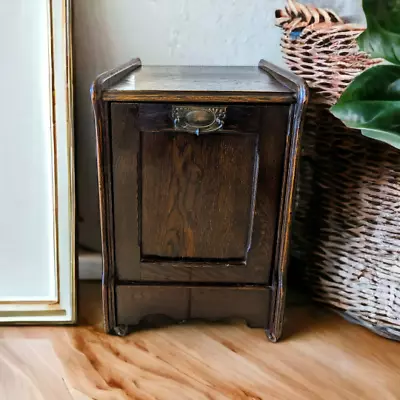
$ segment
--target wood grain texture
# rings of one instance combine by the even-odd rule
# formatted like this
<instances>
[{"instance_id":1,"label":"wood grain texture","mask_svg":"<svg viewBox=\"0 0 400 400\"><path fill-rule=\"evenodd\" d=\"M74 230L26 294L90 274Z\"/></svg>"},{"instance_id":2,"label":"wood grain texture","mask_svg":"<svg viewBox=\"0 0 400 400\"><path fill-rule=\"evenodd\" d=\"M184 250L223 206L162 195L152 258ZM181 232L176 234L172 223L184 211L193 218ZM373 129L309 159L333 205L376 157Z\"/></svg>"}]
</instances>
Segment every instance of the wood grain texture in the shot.
<instances>
[{"instance_id":1,"label":"wood grain texture","mask_svg":"<svg viewBox=\"0 0 400 400\"><path fill-rule=\"evenodd\" d=\"M229 103L225 103L217 105L213 104L201 105L201 107L206 109L214 107L226 107L226 114L224 118L224 126L218 131L224 133L244 135L256 133L260 133L260 122L262 106L246 105L237 105ZM185 133L188 132L176 130L172 116L173 105L170 103L127 103L127 105L131 104L139 107L138 119L137 124L140 131L161 132L175 134L178 132ZM180 107L191 107L191 103L187 105L180 105ZM224 99L223 97L219 102Z\"/></svg>"},{"instance_id":2,"label":"wood grain texture","mask_svg":"<svg viewBox=\"0 0 400 400\"><path fill-rule=\"evenodd\" d=\"M263 74L256 66L149 66L145 65L126 75L119 81L107 88L107 90L113 90L122 92L129 91L152 91L156 92L163 91L195 92L204 91L231 92L242 92L244 91L258 93L292 93L295 91L283 86L270 74Z\"/></svg>"},{"instance_id":3,"label":"wood grain texture","mask_svg":"<svg viewBox=\"0 0 400 400\"><path fill-rule=\"evenodd\" d=\"M271 272L276 251L277 237L279 215L282 192L286 189L283 175L285 160L285 156L288 125L290 121L289 114L290 107L286 106L271 105L264 108L260 122L262 129L260 134L258 150L259 162L256 185L254 219L252 229L253 233L252 237L251 248L248 254L248 264L253 266L253 275L257 276L260 281L271 283Z\"/></svg>"},{"instance_id":4,"label":"wood grain texture","mask_svg":"<svg viewBox=\"0 0 400 400\"><path fill-rule=\"evenodd\" d=\"M268 74L264 74L256 67L214 67L186 66L180 67L172 66L168 67L162 66L142 66L141 68L127 75L118 82L107 88L102 99L112 101L177 101L180 96L186 96L184 101L199 101L202 96L204 101L212 95L226 94L230 96L232 101L248 98L259 98L264 102L271 99L289 102L293 101L293 90L282 86L275 78ZM190 96L196 96L195 100L191 99Z\"/></svg>"},{"instance_id":5,"label":"wood grain texture","mask_svg":"<svg viewBox=\"0 0 400 400\"><path fill-rule=\"evenodd\" d=\"M143 217L142 188L143 136L149 134L182 134L172 130L171 118L167 118L169 104L162 105L163 114L159 118L157 112L151 118L143 111L158 105L141 102L139 109L139 117L134 121L131 134L140 137L139 153L133 149L133 162L116 162L117 170L119 165L138 166L137 177L130 182L127 178L116 177L116 182L126 182L126 187L119 185L120 190L128 189L121 195L114 196L110 170L113 159L117 160L122 154L114 154L108 130L110 123L108 109L110 102L105 100L105 96L96 97L97 112L96 116L102 125L97 129L99 162L99 188L103 213L102 219L104 259L103 288L105 317L107 322L107 330L111 331L116 327L115 286L119 282L115 280L116 267L114 254L115 246L114 236L115 208L119 208L118 214L125 217L128 212L133 223L129 224L131 230L136 230L136 235L126 234L125 238L133 238L133 244L125 243L124 258L132 260L131 264L125 263L118 272L128 284L137 284L148 279L172 283L176 281L190 283L208 282L221 287L220 283L233 285L237 283L271 285L274 289L270 308L268 336L272 341L277 341L281 335L285 300L288 251L296 169L303 112L307 99L307 91L303 81L263 61L256 73L252 68L252 77L248 81L248 91L244 90L238 77L217 76L213 91L209 91L214 68L200 68L198 80L189 72L183 82L180 75L174 79L174 68L167 78L163 73L169 69L165 66L159 70L165 81L163 88L150 78L146 80L148 87L140 87L133 73L128 90L123 89L125 77L138 65L136 60L99 81L103 82L95 93L103 94L114 86L122 96L114 101L124 101L131 90L144 96L143 101L153 96L152 100L185 101L198 97L200 102L223 104L239 96L241 102L263 110L259 123L258 139L263 138L264 142L255 154L254 167L262 166L262 175L265 171L264 164L274 160L274 153L280 155L281 159L276 158L272 165L276 175L268 182L260 182L262 187L276 192L260 193L256 190L260 179L252 179L251 201L254 217L246 227L250 233L257 224L259 232L252 234L252 244L246 265L230 265L234 259L191 257L198 265L190 264L187 256L167 257L157 255L157 260L145 260L141 249L141 261L137 262L137 237L142 246ZM188 243L177 243L186 253L195 254L191 232L187 232ZM218 134L238 135L242 140L248 136L245 129L225 130L225 126ZM283 111L273 113L277 106L279 101ZM121 121L117 125L122 129L129 128ZM237 70L244 74L251 70L245 68ZM217 69L229 75L232 70ZM124 198L118 204L114 201L116 197ZM270 90L270 83L279 91ZM124 152L117 144L117 153ZM125 107L137 107L128 102ZM253 120L246 120L251 128ZM269 197L262 205L263 196ZM260 106L260 101L270 104ZM179 260L183 261L181 265L175 265ZM191 211L185 208L185 215ZM210 261L217 261L211 266ZM278 202L278 191L281 195Z\"/></svg>"},{"instance_id":6,"label":"wood grain texture","mask_svg":"<svg viewBox=\"0 0 400 400\"><path fill-rule=\"evenodd\" d=\"M295 100L295 95L291 93L282 94L278 93L259 93L245 92L241 93L237 92L227 92L223 94L219 92L210 91L204 92L145 92L129 91L123 92L110 90L104 93L103 97L103 101L114 102L164 102L185 103L189 102L194 103L214 103L219 96L221 102L228 103L259 104L292 104Z\"/></svg>"},{"instance_id":7,"label":"wood grain texture","mask_svg":"<svg viewBox=\"0 0 400 400\"><path fill-rule=\"evenodd\" d=\"M268 323L268 318L270 306L270 302L271 288L261 287L244 287L230 288L208 287L197 287L191 289L190 318L212 321L227 320L234 318L239 318L244 319L249 326L253 328L266 328Z\"/></svg>"},{"instance_id":8,"label":"wood grain texture","mask_svg":"<svg viewBox=\"0 0 400 400\"><path fill-rule=\"evenodd\" d=\"M116 240L116 265L119 281L135 281L263 283L268 283L274 252L275 234L278 214L289 107L274 105L264 107L228 105L226 123L221 132L197 137L191 134L176 132L172 129L171 106L167 104L137 104L113 103L112 108L114 183L114 221ZM243 263L246 259L250 248L247 265ZM138 150L139 137L142 144ZM141 262L137 261L140 253Z\"/></svg>"},{"instance_id":9,"label":"wood grain texture","mask_svg":"<svg viewBox=\"0 0 400 400\"><path fill-rule=\"evenodd\" d=\"M284 171L282 183L282 192L280 204L279 221L277 232L277 241L278 245L275 257L275 264L272 270L272 285L277 288L273 302L273 312L271 316L271 323L272 329L268 334L270 340L277 341L282 334L283 318L284 309L285 305L287 270L289 262L289 250L293 215L295 199L295 191L298 166L301 148L300 143L309 96L309 91L306 82L300 77L293 73L279 67L271 63L261 59L259 63L259 68L266 73L271 74L277 81L296 92L296 102L290 106L290 117L288 131L287 144L285 154Z\"/></svg>"},{"instance_id":10,"label":"wood grain texture","mask_svg":"<svg viewBox=\"0 0 400 400\"><path fill-rule=\"evenodd\" d=\"M240 287L216 287L190 286L186 284L179 286L166 285L138 286L125 285L116 287L117 301L117 324L129 326L133 329L143 320L154 320L148 326L154 326L159 321L168 321L168 318L179 322L191 319L200 319L212 321L225 320L232 318L243 318L251 327L268 328L269 299L272 293L271 288L250 286Z\"/></svg>"},{"instance_id":11,"label":"wood grain texture","mask_svg":"<svg viewBox=\"0 0 400 400\"><path fill-rule=\"evenodd\" d=\"M165 317L173 319L178 322L188 319L190 311L189 308L191 292L189 288L185 287L163 286L117 286L116 291L118 300L117 303L117 323L120 325L136 325L140 323L143 318L161 315Z\"/></svg>"},{"instance_id":12,"label":"wood grain texture","mask_svg":"<svg viewBox=\"0 0 400 400\"><path fill-rule=\"evenodd\" d=\"M54 351L50 340L42 339L0 339L0 396L2 400L12 400L16 399L31 400L51 399L68 400L72 400L71 392L64 381L63 376L64 373L61 364Z\"/></svg>"},{"instance_id":13,"label":"wood grain texture","mask_svg":"<svg viewBox=\"0 0 400 400\"><path fill-rule=\"evenodd\" d=\"M107 101L130 102L213 102L217 98L224 98L223 102L238 103L293 103L295 99L295 89L284 86L274 76L264 73L256 67L203 67L197 66L175 67L143 66L138 70L134 71L107 88L103 95L103 100Z\"/></svg>"},{"instance_id":14,"label":"wood grain texture","mask_svg":"<svg viewBox=\"0 0 400 400\"><path fill-rule=\"evenodd\" d=\"M140 135L137 130L136 125L139 109L136 104L129 107L115 103L111 105L112 146L113 156L112 160L113 166L113 194L114 214L115 260L118 280L140 280L140 262L141 256L139 232L139 189L140 161L139 157Z\"/></svg>"},{"instance_id":15,"label":"wood grain texture","mask_svg":"<svg viewBox=\"0 0 400 400\"><path fill-rule=\"evenodd\" d=\"M177 258L212 259L218 260L229 259L246 260L251 236L253 178L257 137L222 134L211 134L198 137L192 134L155 133L145 132L142 139L142 258L158 257Z\"/></svg>"},{"instance_id":16,"label":"wood grain texture","mask_svg":"<svg viewBox=\"0 0 400 400\"><path fill-rule=\"evenodd\" d=\"M90 90L95 122L96 134L97 164L99 195L99 205L101 221L102 252L103 264L103 305L105 326L108 331L115 325L114 316L115 305L114 304L114 289L115 269L113 219L112 180L112 156L111 154L109 120L110 114L110 104L102 101L102 95L105 90L141 65L140 59L136 58L112 70L105 72L97 77L93 83Z\"/></svg>"},{"instance_id":17,"label":"wood grain texture","mask_svg":"<svg viewBox=\"0 0 400 400\"><path fill-rule=\"evenodd\" d=\"M362 328L350 324L336 315L310 305L298 298L291 299L286 316L287 338L276 345L266 341L262 330L249 329L240 321L225 323L191 323L135 333L123 339L102 333L101 284L80 284L80 327L0 327L0 396L2 400L60 399L89 400L127 400L131 399L162 400L210 399L215 400L277 399L282 400L396 400L400 398L400 345L382 338Z\"/></svg>"}]
</instances>

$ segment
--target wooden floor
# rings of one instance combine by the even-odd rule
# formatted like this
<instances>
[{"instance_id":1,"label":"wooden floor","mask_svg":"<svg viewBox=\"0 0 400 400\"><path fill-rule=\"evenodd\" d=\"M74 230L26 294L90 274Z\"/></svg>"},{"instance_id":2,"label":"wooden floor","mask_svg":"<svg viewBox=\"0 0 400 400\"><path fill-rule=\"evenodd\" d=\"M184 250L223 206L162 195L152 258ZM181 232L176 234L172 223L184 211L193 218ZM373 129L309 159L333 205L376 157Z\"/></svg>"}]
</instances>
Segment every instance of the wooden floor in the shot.
<instances>
[{"instance_id":1,"label":"wooden floor","mask_svg":"<svg viewBox=\"0 0 400 400\"><path fill-rule=\"evenodd\" d=\"M123 399L298 399L362 399L400 399L400 344L378 337L360 327L351 325L337 316L310 305L290 305L287 314L286 339L278 344L268 343L262 330L251 330L239 321L229 324L211 324L195 323L136 333L124 339L108 336L101 332L100 285L87 282L80 287L82 326L69 328L29 327L0 327L0 400L6 400Z\"/></svg>"}]
</instances>

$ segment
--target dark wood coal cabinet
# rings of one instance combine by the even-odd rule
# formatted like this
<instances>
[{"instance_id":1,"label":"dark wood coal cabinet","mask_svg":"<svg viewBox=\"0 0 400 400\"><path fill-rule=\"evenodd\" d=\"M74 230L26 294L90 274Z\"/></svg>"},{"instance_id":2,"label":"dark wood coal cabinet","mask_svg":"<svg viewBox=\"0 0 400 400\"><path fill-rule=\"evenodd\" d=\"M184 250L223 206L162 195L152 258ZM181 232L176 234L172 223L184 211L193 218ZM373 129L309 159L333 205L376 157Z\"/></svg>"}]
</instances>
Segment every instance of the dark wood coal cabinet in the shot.
<instances>
[{"instance_id":1,"label":"dark wood coal cabinet","mask_svg":"<svg viewBox=\"0 0 400 400\"><path fill-rule=\"evenodd\" d=\"M106 331L122 336L150 316L163 315L175 320L244 318L250 326L264 328L269 338L275 342L281 336L286 286L286 275L296 167L299 148L299 138L308 90L299 78L263 60L258 67L170 67L142 66L138 58L118 68L99 76L93 84L92 95L96 121L103 255L103 299Z\"/></svg>"}]
</instances>

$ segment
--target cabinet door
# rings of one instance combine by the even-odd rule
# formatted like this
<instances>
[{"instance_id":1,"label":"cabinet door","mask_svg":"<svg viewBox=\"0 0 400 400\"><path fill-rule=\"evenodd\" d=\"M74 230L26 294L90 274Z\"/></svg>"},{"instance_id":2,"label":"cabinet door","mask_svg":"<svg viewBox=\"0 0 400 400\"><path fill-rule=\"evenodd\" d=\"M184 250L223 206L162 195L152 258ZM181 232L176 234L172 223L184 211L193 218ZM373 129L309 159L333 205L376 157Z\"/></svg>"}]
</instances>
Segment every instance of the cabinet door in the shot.
<instances>
[{"instance_id":1,"label":"cabinet door","mask_svg":"<svg viewBox=\"0 0 400 400\"><path fill-rule=\"evenodd\" d=\"M123 104L113 103L111 107L112 135L114 232L116 270L119 281L155 281L268 283L276 241L275 233L278 215L289 108L284 106L226 106L225 122L222 128L214 132L197 134L175 126L173 120L174 106L169 104Z\"/></svg>"}]
</instances>

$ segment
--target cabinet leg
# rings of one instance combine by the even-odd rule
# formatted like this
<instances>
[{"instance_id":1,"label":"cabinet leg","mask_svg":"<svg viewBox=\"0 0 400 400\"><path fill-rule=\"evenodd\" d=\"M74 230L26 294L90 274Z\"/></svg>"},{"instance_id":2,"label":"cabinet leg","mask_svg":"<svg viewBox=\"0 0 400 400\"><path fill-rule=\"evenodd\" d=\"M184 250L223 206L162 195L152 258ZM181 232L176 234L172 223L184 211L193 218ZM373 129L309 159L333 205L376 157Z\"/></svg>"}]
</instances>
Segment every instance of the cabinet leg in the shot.
<instances>
[{"instance_id":1,"label":"cabinet leg","mask_svg":"<svg viewBox=\"0 0 400 400\"><path fill-rule=\"evenodd\" d=\"M264 321L260 321L246 320L246 323L249 328L256 329L262 328L264 331L267 337L271 342L276 343L279 339L278 335L274 329L269 327L267 329L266 326L267 326Z\"/></svg>"}]
</instances>

